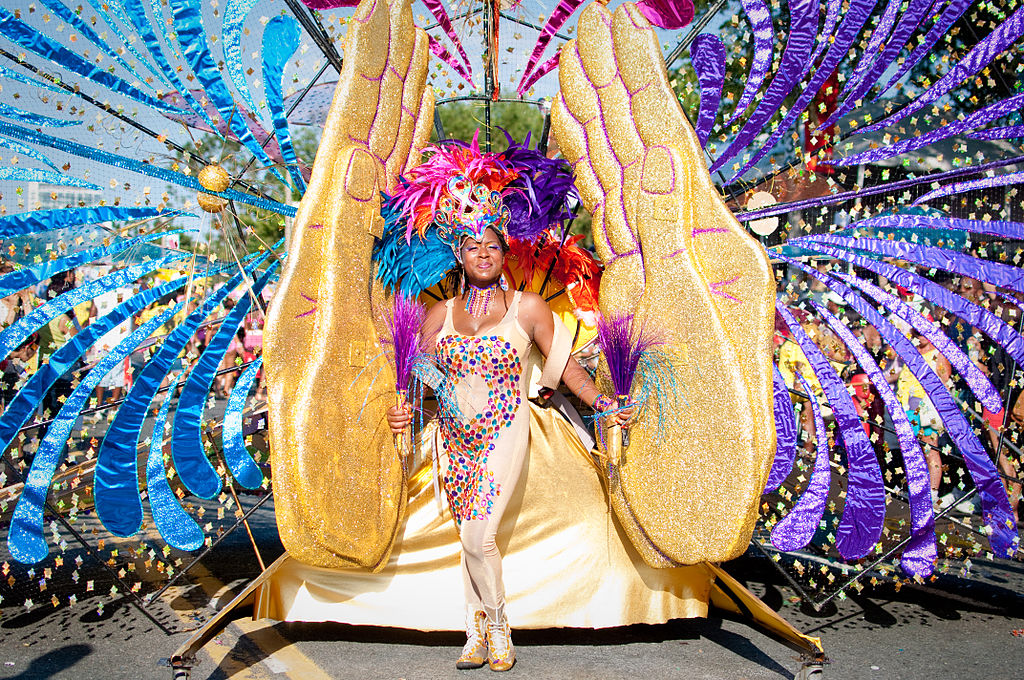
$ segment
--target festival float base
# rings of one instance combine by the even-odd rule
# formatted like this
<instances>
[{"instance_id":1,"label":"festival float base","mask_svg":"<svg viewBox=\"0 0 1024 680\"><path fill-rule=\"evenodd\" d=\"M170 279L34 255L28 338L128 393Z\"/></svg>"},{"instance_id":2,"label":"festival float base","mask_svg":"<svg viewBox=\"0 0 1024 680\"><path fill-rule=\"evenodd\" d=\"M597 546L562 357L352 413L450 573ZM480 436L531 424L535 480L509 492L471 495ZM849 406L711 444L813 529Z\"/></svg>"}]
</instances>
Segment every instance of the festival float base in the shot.
<instances>
[{"instance_id":1,"label":"festival float base","mask_svg":"<svg viewBox=\"0 0 1024 680\"><path fill-rule=\"evenodd\" d=\"M819 640L802 634L714 563L660 570L647 566L628 541L610 512L600 471L567 422L553 410L531 405L531 455L499 535L509 620L518 629L573 628L604 628L637 624L661 624L673 619L707 617L709 605L744 617L801 654L803 665L796 678L816 677L825 659ZM381 571L329 569L306 565L285 553L176 650L170 660L178 678L187 677L198 651L250 605L254 620L330 622L436 631L462 631L464 615L459 540L447 509L441 515L434 497L431 468L423 464L409 481L410 501L405 523L388 565Z\"/></svg>"}]
</instances>

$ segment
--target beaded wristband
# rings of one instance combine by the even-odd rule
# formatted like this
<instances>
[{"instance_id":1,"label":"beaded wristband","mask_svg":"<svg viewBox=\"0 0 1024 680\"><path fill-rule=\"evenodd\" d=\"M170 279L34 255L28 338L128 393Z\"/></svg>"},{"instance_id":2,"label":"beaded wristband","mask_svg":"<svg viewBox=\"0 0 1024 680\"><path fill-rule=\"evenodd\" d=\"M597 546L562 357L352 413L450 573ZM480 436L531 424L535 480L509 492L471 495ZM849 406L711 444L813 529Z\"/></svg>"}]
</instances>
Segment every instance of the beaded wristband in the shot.
<instances>
[{"instance_id":1,"label":"beaded wristband","mask_svg":"<svg viewBox=\"0 0 1024 680\"><path fill-rule=\"evenodd\" d=\"M599 395L594 401L593 406L594 410L600 413L604 413L611 410L615 404L614 400L607 396L603 395Z\"/></svg>"}]
</instances>

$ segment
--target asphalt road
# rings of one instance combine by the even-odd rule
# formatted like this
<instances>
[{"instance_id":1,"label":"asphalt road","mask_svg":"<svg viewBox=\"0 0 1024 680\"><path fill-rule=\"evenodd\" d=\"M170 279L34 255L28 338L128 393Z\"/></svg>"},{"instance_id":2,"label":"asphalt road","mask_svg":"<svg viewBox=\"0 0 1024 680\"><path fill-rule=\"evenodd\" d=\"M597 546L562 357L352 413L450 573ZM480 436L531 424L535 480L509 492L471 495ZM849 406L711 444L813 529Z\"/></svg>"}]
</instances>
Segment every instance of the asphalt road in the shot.
<instances>
[{"instance_id":1,"label":"asphalt road","mask_svg":"<svg viewBox=\"0 0 1024 680\"><path fill-rule=\"evenodd\" d=\"M878 585L817 612L800 602L768 561L752 552L726 565L728 570L803 632L821 637L831 663L825 670L825 678L933 680L940 678L1024 678L1024 563L975 561L970 579L944 575L932 583L895 588L890 584ZM260 570L244 529L231 535L148 609L156 622L143 615L122 595L110 596L111 578L96 561L72 547L64 554L65 567L52 573L46 592L32 592L45 564L32 573L0 553L5 579L15 578L16 587L0 584L0 678L48 678L129 680L172 677L172 670L160 665L198 626ZM799 667L795 652L741 619L712 611L710 618L607 630L557 630L516 632L518 661L509 678L698 678L719 679L790 678ZM458 634L427 634L409 631L328 624L292 624L242 619L235 622L203 649L191 678L206 679L436 678L490 677L487 669L457 672L453 666L463 641ZM268 563L281 553L270 502L253 516L253 529L264 560ZM76 556L84 556L76 582L62 576ZM60 591L62 603L54 608L48 597ZM67 604L67 592L76 592L77 603ZM94 540L86 517L80 525ZM27 593L35 603L30 609L23 606ZM241 501L247 506L257 500L249 495Z\"/></svg>"}]
</instances>

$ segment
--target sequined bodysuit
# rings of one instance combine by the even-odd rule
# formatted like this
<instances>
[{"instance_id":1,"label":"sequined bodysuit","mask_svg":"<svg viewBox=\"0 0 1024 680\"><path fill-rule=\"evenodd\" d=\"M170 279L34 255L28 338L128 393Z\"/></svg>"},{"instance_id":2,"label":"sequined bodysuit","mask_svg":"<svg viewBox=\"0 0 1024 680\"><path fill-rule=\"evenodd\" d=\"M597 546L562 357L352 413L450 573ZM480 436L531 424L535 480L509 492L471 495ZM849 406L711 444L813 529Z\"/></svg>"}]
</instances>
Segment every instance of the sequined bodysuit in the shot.
<instances>
[{"instance_id":1,"label":"sequined bodysuit","mask_svg":"<svg viewBox=\"0 0 1024 680\"><path fill-rule=\"evenodd\" d=\"M442 421L439 426L445 489L453 515L459 527L463 551L462 563L467 602L472 606L480 606L497 621L504 608L504 591L501 576L501 557L495 542L497 528L520 475L529 445L529 412L523 368L533 343L518 322L520 293L515 292L505 315L497 325L478 335L464 335L455 331L452 320L452 300L448 300L445 321L436 344L438 364L454 384L462 420Z\"/></svg>"}]
</instances>

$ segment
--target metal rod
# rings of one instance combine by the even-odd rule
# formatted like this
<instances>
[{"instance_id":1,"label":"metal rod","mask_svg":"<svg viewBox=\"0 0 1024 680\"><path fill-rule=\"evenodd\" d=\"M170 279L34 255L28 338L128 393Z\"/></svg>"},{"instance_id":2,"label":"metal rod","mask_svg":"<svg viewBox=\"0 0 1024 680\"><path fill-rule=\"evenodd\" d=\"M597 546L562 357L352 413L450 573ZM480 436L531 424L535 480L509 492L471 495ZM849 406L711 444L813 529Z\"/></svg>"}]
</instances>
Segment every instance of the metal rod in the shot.
<instances>
[{"instance_id":1,"label":"metal rod","mask_svg":"<svg viewBox=\"0 0 1024 680\"><path fill-rule=\"evenodd\" d=\"M306 6L297 0L285 0L286 5L333 66L340 73L342 69L342 59L316 15L306 11Z\"/></svg>"},{"instance_id":2,"label":"metal rod","mask_svg":"<svg viewBox=\"0 0 1024 680\"><path fill-rule=\"evenodd\" d=\"M539 32L543 31L543 28L531 22L522 19L503 11L499 11L499 16L511 22L536 30ZM553 33L552 36L560 38L567 41L571 39L571 37L562 33Z\"/></svg>"}]
</instances>

